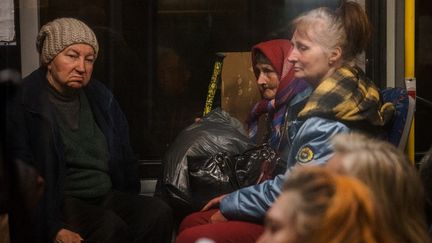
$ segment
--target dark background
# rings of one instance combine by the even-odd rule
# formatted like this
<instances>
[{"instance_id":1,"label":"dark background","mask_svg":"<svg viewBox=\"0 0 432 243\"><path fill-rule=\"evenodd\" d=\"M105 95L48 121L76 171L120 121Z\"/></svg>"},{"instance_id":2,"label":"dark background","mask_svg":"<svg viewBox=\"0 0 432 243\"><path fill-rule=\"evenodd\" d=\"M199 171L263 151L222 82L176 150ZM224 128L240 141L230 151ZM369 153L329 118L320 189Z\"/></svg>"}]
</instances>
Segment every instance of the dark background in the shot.
<instances>
[{"instance_id":1,"label":"dark background","mask_svg":"<svg viewBox=\"0 0 432 243\"><path fill-rule=\"evenodd\" d=\"M149 0L41 0L40 5L40 25L58 17L73 17L81 19L94 29L100 44L100 50L93 76L107 85L114 93L129 121L132 146L140 160L150 165L158 163L169 145L181 130L202 114L208 85L216 52L239 51L249 51L252 45L268 39L290 37L289 21L302 12L320 6L328 6L334 8L339 5L339 0L317 0L311 1L291 0ZM424 31L431 18L431 4L428 0L416 0L416 47L423 47L416 50L417 95L432 101L431 83L428 79L431 75L432 65L428 58L432 51L424 43L430 44L431 34ZM385 1L366 0L366 8L375 29L373 42L366 55L367 60L366 67L367 75L383 88L386 82L385 65ZM432 118L431 106L426 102L418 102L416 116L416 147L417 157L431 145L432 138L428 122ZM5 68L20 69L19 46L0 46L0 70ZM15 24L19 35L19 23ZM17 0L14 5L19 8Z\"/></svg>"}]
</instances>

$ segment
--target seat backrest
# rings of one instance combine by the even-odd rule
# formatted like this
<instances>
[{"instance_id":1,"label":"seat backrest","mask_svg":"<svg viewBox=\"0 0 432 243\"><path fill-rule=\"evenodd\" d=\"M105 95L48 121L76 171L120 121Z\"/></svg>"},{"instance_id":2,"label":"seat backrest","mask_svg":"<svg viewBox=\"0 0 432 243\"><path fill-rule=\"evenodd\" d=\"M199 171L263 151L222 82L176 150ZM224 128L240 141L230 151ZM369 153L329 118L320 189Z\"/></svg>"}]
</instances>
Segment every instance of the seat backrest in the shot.
<instances>
[{"instance_id":1,"label":"seat backrest","mask_svg":"<svg viewBox=\"0 0 432 243\"><path fill-rule=\"evenodd\" d=\"M256 78L253 71L250 52L224 52L225 56L223 61L223 65L221 77L222 81L221 90L221 103L222 109L230 114L231 116L236 118L246 126L245 122L249 114L253 107L261 98L256 82Z\"/></svg>"},{"instance_id":2,"label":"seat backrest","mask_svg":"<svg viewBox=\"0 0 432 243\"><path fill-rule=\"evenodd\" d=\"M383 102L390 102L394 104L395 108L395 113L390 124L389 124L387 136L388 137L388 141L396 146L401 150L405 149L412 121L414 114L415 107L415 103L414 99L409 96L405 88L388 88L381 91Z\"/></svg>"}]
</instances>

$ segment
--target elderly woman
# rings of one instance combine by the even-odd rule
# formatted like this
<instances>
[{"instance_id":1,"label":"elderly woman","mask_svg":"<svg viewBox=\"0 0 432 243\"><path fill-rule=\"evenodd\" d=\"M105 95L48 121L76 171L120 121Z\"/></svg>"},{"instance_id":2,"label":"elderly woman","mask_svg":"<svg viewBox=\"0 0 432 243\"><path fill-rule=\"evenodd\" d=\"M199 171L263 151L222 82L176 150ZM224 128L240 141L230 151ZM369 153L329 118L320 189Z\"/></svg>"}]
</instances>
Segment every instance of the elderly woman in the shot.
<instances>
[{"instance_id":1,"label":"elderly woman","mask_svg":"<svg viewBox=\"0 0 432 243\"><path fill-rule=\"evenodd\" d=\"M287 161L288 168L296 165L325 163L330 157L332 153L330 140L336 134L357 130L368 133L377 134L383 131L382 127L391 116L394 110L391 104L382 105L378 88L369 80L365 76L363 72L355 63L356 59L365 49L371 33L370 25L366 14L359 4L352 2L344 2L339 9L334 11L327 8L320 8L312 10L297 18L293 22L294 32L292 40L294 47L288 58L291 63L295 78L306 80L313 87L313 92L308 96L303 97L298 103L303 105L295 119L289 122L283 130L287 135L287 145L281 153L282 160ZM219 211L212 215L210 221L215 222L228 221L245 221L261 223L267 210L281 192L284 176L277 176L274 180L269 180L257 185L241 189L225 196L214 198L204 209L219 205ZM216 235L219 242L229 242L230 234L212 234L219 228L224 227L219 224L198 225L186 230L179 235L178 242L193 242L196 238ZM257 239L249 233L254 230L244 230L245 234L234 232L235 237L240 238L245 242L252 242ZM289 176L289 168L284 177ZM201 230L192 230L198 226Z\"/></svg>"},{"instance_id":2,"label":"elderly woman","mask_svg":"<svg viewBox=\"0 0 432 243\"><path fill-rule=\"evenodd\" d=\"M158 199L139 196L139 180L137 174L137 162L130 147L127 121L111 92L102 84L91 78L94 65L99 49L95 34L86 24L74 18L61 18L45 24L41 29L37 37L37 45L42 66L24 79L20 94L18 95L10 116L9 130L11 152L14 158L32 164L45 180L45 190L34 217L34 236L31 242L79 242L83 240L90 242L170 242L172 219L170 208Z\"/></svg>"},{"instance_id":3,"label":"elderly woman","mask_svg":"<svg viewBox=\"0 0 432 243\"><path fill-rule=\"evenodd\" d=\"M311 90L305 81L298 80L294 81L292 69L292 64L286 61L292 49L292 46L289 40L276 39L257 44L252 49L252 62L258 88L261 94L262 100L257 103L250 113L248 120L249 136L254 140L262 138L257 138L258 120L262 115L267 115L270 129L264 138L268 141L272 148L280 154L285 153L289 150L288 137L286 130L287 125L294 120L298 111L303 107L305 98L310 94ZM211 230L211 236L217 241L228 236L233 241L243 241L243 238L236 238L236 236L251 234L253 239L257 238L263 230L262 225L246 222L227 222L217 226ZM204 212L199 212L191 215L184 219L180 227L180 232L185 231L178 237L177 241L181 242L185 240L193 242L197 239L193 238L200 235L192 232L199 231L207 225L199 225L203 222L218 221L220 216L223 221L223 217L218 210L212 210L206 211L211 203L204 208Z\"/></svg>"}]
</instances>

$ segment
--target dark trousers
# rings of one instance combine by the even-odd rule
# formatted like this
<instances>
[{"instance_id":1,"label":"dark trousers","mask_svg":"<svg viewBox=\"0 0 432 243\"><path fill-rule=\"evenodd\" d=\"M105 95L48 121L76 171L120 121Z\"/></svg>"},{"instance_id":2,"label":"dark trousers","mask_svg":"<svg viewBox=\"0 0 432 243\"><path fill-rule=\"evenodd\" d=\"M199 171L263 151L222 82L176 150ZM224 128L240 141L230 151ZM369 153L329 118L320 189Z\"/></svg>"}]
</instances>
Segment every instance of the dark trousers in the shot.
<instances>
[{"instance_id":1,"label":"dark trousers","mask_svg":"<svg viewBox=\"0 0 432 243\"><path fill-rule=\"evenodd\" d=\"M80 234L84 238L85 242L108 242L118 243L129 242L171 242L173 218L171 209L166 203L159 199L155 198L129 194L116 191L111 191L108 195L101 199L94 202L87 202L71 197L66 197L62 209L63 219L66 224L68 229Z\"/></svg>"}]
</instances>

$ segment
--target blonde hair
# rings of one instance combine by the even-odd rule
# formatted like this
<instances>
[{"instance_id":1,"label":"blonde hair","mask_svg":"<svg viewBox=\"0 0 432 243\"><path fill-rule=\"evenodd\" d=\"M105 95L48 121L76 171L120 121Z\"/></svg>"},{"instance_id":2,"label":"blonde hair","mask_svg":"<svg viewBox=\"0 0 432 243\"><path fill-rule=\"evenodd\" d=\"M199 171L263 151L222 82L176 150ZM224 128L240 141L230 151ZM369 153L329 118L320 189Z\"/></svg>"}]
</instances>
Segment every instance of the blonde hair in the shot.
<instances>
[{"instance_id":1,"label":"blonde hair","mask_svg":"<svg viewBox=\"0 0 432 243\"><path fill-rule=\"evenodd\" d=\"M321 45L323 49L328 51L336 47L340 47L342 50L342 57L343 61L348 62L354 61L367 47L371 37L372 28L365 12L358 3L349 1L343 1L341 7L334 11L325 7L317 8L305 13L293 20L292 25L296 31ZM348 40L348 36L351 38Z\"/></svg>"},{"instance_id":2,"label":"blonde hair","mask_svg":"<svg viewBox=\"0 0 432 243\"><path fill-rule=\"evenodd\" d=\"M378 220L372 194L366 186L358 180L354 178L335 174L324 168L313 166L306 167L298 167L290 175L285 182L284 193L294 193L297 197L297 202L286 206L295 207L292 211L292 215L287 215L293 219L295 229L299 242L309 243L315 242L338 243L346 242L359 243L370 243L387 242L387 238L382 230L380 233L378 226Z\"/></svg>"},{"instance_id":3,"label":"blonde hair","mask_svg":"<svg viewBox=\"0 0 432 243\"><path fill-rule=\"evenodd\" d=\"M385 225L398 242L429 242L424 215L424 194L420 179L415 168L410 165L401 151L389 143L380 140L368 138L366 136L355 133L340 134L334 138L333 142L335 154L340 155L340 161L343 172L357 178L370 187L376 200Z\"/></svg>"}]
</instances>

